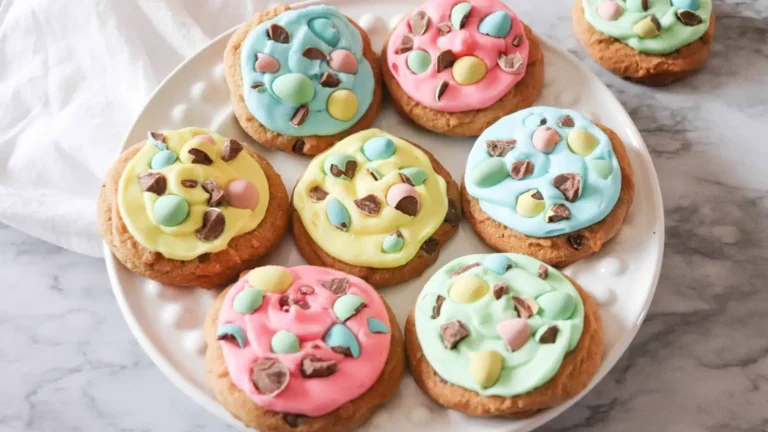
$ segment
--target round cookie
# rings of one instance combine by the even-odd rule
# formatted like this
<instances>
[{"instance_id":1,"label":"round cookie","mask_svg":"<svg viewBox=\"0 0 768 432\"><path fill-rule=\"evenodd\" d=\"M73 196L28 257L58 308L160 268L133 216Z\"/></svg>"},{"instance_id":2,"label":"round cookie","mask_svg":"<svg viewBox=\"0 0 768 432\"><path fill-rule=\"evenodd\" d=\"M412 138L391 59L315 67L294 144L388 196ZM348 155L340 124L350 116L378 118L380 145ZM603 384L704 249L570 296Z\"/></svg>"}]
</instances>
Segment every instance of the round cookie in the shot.
<instances>
[{"instance_id":1,"label":"round cookie","mask_svg":"<svg viewBox=\"0 0 768 432\"><path fill-rule=\"evenodd\" d=\"M712 48L715 23L711 0L576 0L573 5L573 23L575 34L590 56L603 67L620 77L651 86L665 85L684 79L703 66Z\"/></svg>"},{"instance_id":2,"label":"round cookie","mask_svg":"<svg viewBox=\"0 0 768 432\"><path fill-rule=\"evenodd\" d=\"M600 367L604 346L600 315L594 301L577 283L558 271L530 257L516 254L462 256L441 268L426 284L406 322L405 330L406 350L411 372L420 388L442 406L475 416L528 417L541 410L560 404L577 395L587 386Z\"/></svg>"},{"instance_id":3,"label":"round cookie","mask_svg":"<svg viewBox=\"0 0 768 432\"><path fill-rule=\"evenodd\" d=\"M295 187L293 194L293 232L296 246L309 264L337 269L364 279L377 288L397 284L418 276L437 259L440 249L457 231L461 216L459 188L448 173L432 155L416 145L377 129L370 129L350 136L312 160Z\"/></svg>"},{"instance_id":4,"label":"round cookie","mask_svg":"<svg viewBox=\"0 0 768 432\"><path fill-rule=\"evenodd\" d=\"M382 93L378 63L367 34L355 23L330 6L314 6L292 11L289 6L282 5L257 14L237 30L229 41L223 57L233 110L240 124L247 133L261 144L284 151L310 155L318 154L346 136L369 127L380 109Z\"/></svg>"},{"instance_id":5,"label":"round cookie","mask_svg":"<svg viewBox=\"0 0 768 432\"><path fill-rule=\"evenodd\" d=\"M372 287L360 279L334 270L311 266L285 267L267 266L254 269L219 295L207 316L205 326L207 376L218 400L236 418L248 426L259 430L305 432L352 429L362 424L395 392L401 380L405 363L403 338L393 313Z\"/></svg>"},{"instance_id":6,"label":"round cookie","mask_svg":"<svg viewBox=\"0 0 768 432\"><path fill-rule=\"evenodd\" d=\"M631 165L623 143L613 131L604 126L594 124L576 111L547 107L534 107L505 117L486 130L477 140L469 155L462 187L463 206L469 223L487 244L498 251L523 253L558 267L567 265L596 252L617 233L628 212L634 197L634 183Z\"/></svg>"},{"instance_id":7,"label":"round cookie","mask_svg":"<svg viewBox=\"0 0 768 432\"><path fill-rule=\"evenodd\" d=\"M401 115L421 127L438 133L455 136L476 136L501 117L534 104L543 87L544 64L543 52L537 37L501 0L474 0L458 3L446 0L428 0L418 9L405 17L391 32L381 54L383 76L395 108Z\"/></svg>"},{"instance_id":8,"label":"round cookie","mask_svg":"<svg viewBox=\"0 0 768 432\"><path fill-rule=\"evenodd\" d=\"M241 271L250 267L277 245L287 229L289 213L289 201L286 189L280 177L265 158L247 146L202 128L186 128L181 130L149 133L146 140L131 147L121 154L108 172L98 200L98 220L103 237L116 257L130 270L162 283L180 286L199 286L210 288L233 280Z\"/></svg>"}]
</instances>

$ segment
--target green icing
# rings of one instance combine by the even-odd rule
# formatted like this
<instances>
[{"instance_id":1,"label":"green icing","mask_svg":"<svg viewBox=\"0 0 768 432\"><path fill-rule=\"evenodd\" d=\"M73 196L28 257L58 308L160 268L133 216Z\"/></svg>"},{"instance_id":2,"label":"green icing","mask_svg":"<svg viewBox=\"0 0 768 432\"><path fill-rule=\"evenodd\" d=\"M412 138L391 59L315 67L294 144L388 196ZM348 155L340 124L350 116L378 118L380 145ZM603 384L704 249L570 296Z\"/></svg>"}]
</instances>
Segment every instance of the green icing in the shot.
<instances>
[{"instance_id":1,"label":"green icing","mask_svg":"<svg viewBox=\"0 0 768 432\"><path fill-rule=\"evenodd\" d=\"M479 254L458 258L442 268L430 278L419 297L415 312L415 323L418 339L425 356L437 373L447 381L486 396L492 395L510 397L526 393L544 384L553 377L560 367L565 355L576 347L583 331L584 307L576 289L561 272L550 268L547 280L536 277L540 261L520 254L502 254L514 261L514 268L500 275L483 266L475 267L461 274L475 276L487 281L489 288L499 283L509 284L509 292L496 301L491 290L477 301L470 304L457 304L449 299L448 292L451 285L458 277L449 277L450 273L473 263L482 262L488 256ZM510 296L537 298L549 292L562 292L573 296L575 306L570 319L552 320L537 314L528 319L532 334L550 324L557 324L559 332L556 342L552 344L540 344L531 337L522 348L510 353L496 330L498 322L518 317ZM499 378L494 385L484 389L470 377L470 352L492 350L498 352L503 357L503 366ZM470 334L451 350L446 349L442 341L440 325L459 319L469 328ZM446 297L436 320L431 318L437 295Z\"/></svg>"},{"instance_id":2,"label":"green icing","mask_svg":"<svg viewBox=\"0 0 768 432\"><path fill-rule=\"evenodd\" d=\"M640 52L651 54L669 54L701 38L708 28L712 11L712 0L701 0L699 8L695 12L702 18L702 23L694 26L684 26L676 16L679 9L673 6L671 0L649 0L649 8L646 12L635 4L640 2L636 0L582 0L586 20L598 31L620 40ZM641 38L633 29L633 25L650 15L655 15L662 27L660 35L650 38ZM605 1L615 1L623 9L623 13L615 20L611 21L603 18L598 14L598 6Z\"/></svg>"}]
</instances>

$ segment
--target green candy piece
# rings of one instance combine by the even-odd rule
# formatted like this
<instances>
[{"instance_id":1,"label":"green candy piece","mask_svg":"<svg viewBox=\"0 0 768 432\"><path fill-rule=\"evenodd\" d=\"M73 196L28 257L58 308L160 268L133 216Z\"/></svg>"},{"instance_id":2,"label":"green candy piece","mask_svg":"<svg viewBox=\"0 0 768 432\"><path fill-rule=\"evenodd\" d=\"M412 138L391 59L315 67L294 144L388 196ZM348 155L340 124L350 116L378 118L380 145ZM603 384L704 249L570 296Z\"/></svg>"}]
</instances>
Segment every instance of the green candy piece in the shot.
<instances>
[{"instance_id":1,"label":"green candy piece","mask_svg":"<svg viewBox=\"0 0 768 432\"><path fill-rule=\"evenodd\" d=\"M339 178L346 180L351 179L355 174L357 166L357 162L355 158L347 154L339 153L330 154L324 161L323 168L326 175L330 175L336 177L331 167L336 166L338 169L337 174L340 174ZM355 162L349 166L349 162Z\"/></svg>"},{"instance_id":2,"label":"green candy piece","mask_svg":"<svg viewBox=\"0 0 768 432\"><path fill-rule=\"evenodd\" d=\"M279 98L288 103L298 105L307 103L313 99L315 91L314 85L308 77L299 73L290 73L279 76L272 84L272 90Z\"/></svg>"},{"instance_id":3,"label":"green candy piece","mask_svg":"<svg viewBox=\"0 0 768 432\"><path fill-rule=\"evenodd\" d=\"M497 11L484 18L478 27L478 31L482 34L488 35L493 37L504 38L507 36L511 28L511 17L506 11Z\"/></svg>"},{"instance_id":4,"label":"green candy piece","mask_svg":"<svg viewBox=\"0 0 768 432\"><path fill-rule=\"evenodd\" d=\"M292 333L284 330L281 330L273 335L271 342L271 349L273 353L284 354L291 354L299 351L300 345L298 337Z\"/></svg>"},{"instance_id":5,"label":"green candy piece","mask_svg":"<svg viewBox=\"0 0 768 432\"><path fill-rule=\"evenodd\" d=\"M399 231L390 234L385 237L383 241L382 248L383 252L388 253L394 253L398 252L403 249L404 244L404 240L401 233Z\"/></svg>"},{"instance_id":6,"label":"green candy piece","mask_svg":"<svg viewBox=\"0 0 768 432\"><path fill-rule=\"evenodd\" d=\"M418 186L422 184L426 181L427 177L427 173L423 169L416 167L408 167L400 169L400 173L401 179L405 182L410 184L413 186Z\"/></svg>"},{"instance_id":7,"label":"green candy piece","mask_svg":"<svg viewBox=\"0 0 768 432\"><path fill-rule=\"evenodd\" d=\"M254 288L246 288L237 294L233 302L233 310L242 314L250 314L260 307L263 301L264 294L262 290Z\"/></svg>"},{"instance_id":8,"label":"green candy piece","mask_svg":"<svg viewBox=\"0 0 768 432\"><path fill-rule=\"evenodd\" d=\"M171 150L166 149L159 152L154 155L151 160L150 165L151 169L159 170L171 165L176 161L177 157L176 153Z\"/></svg>"},{"instance_id":9,"label":"green candy piece","mask_svg":"<svg viewBox=\"0 0 768 432\"><path fill-rule=\"evenodd\" d=\"M471 3L467 2L463 2L458 4L452 8L450 15L450 21L452 25L455 29L460 30L466 22L468 16L472 7Z\"/></svg>"},{"instance_id":10,"label":"green candy piece","mask_svg":"<svg viewBox=\"0 0 768 432\"><path fill-rule=\"evenodd\" d=\"M409 53L407 59L407 64L409 69L415 74L419 74L423 73L427 71L431 63L431 56L426 51L418 50L414 50Z\"/></svg>"},{"instance_id":11,"label":"green candy piece","mask_svg":"<svg viewBox=\"0 0 768 432\"><path fill-rule=\"evenodd\" d=\"M352 294L347 294L340 297L334 302L333 307L334 314L335 314L339 321L343 322L355 315L361 309L365 306L365 302L360 296Z\"/></svg>"},{"instance_id":12,"label":"green candy piece","mask_svg":"<svg viewBox=\"0 0 768 432\"><path fill-rule=\"evenodd\" d=\"M470 181L479 187L483 188L487 188L495 185L506 179L509 175L504 159L499 157L493 157L478 164L471 172L470 177Z\"/></svg>"},{"instance_id":13,"label":"green candy piece","mask_svg":"<svg viewBox=\"0 0 768 432\"><path fill-rule=\"evenodd\" d=\"M168 227L173 227L182 223L187 217L189 213L189 206L185 199L176 195L167 194L160 197L155 201L153 210L156 222L160 225Z\"/></svg>"},{"instance_id":14,"label":"green candy piece","mask_svg":"<svg viewBox=\"0 0 768 432\"><path fill-rule=\"evenodd\" d=\"M217 340L228 340L236 343L240 348L245 348L247 341L246 334L242 328L235 324L229 323L220 326L217 330L216 336Z\"/></svg>"},{"instance_id":15,"label":"green candy piece","mask_svg":"<svg viewBox=\"0 0 768 432\"><path fill-rule=\"evenodd\" d=\"M554 320L562 320L569 319L575 310L576 306L576 302L573 296L568 293L561 291L551 291L539 296L536 300L540 308L538 314L547 319Z\"/></svg>"},{"instance_id":16,"label":"green candy piece","mask_svg":"<svg viewBox=\"0 0 768 432\"><path fill-rule=\"evenodd\" d=\"M598 159L588 160L588 164L593 171L601 178L606 179L612 174L613 169L611 163L607 161Z\"/></svg>"}]
</instances>

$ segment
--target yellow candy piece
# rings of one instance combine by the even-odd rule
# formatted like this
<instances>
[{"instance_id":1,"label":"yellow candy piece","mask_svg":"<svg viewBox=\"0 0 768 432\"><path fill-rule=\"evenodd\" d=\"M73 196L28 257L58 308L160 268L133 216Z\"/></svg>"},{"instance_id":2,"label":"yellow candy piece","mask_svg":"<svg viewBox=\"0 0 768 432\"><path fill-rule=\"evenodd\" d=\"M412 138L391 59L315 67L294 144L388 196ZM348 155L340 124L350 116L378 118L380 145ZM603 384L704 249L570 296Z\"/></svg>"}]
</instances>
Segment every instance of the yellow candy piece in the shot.
<instances>
[{"instance_id":1,"label":"yellow candy piece","mask_svg":"<svg viewBox=\"0 0 768 432\"><path fill-rule=\"evenodd\" d=\"M469 354L470 364L470 374L473 380L483 388L488 388L495 384L499 377L501 372L503 360L501 355L495 351L477 351Z\"/></svg>"},{"instance_id":2,"label":"yellow candy piece","mask_svg":"<svg viewBox=\"0 0 768 432\"><path fill-rule=\"evenodd\" d=\"M636 34L642 38L653 38L659 35L661 31L661 26L659 20L653 15L651 15L636 23L633 28Z\"/></svg>"},{"instance_id":3,"label":"yellow candy piece","mask_svg":"<svg viewBox=\"0 0 768 432\"><path fill-rule=\"evenodd\" d=\"M516 212L521 216L529 218L539 215L544 209L545 205L543 197L539 191L534 189L523 194L518 197L516 207Z\"/></svg>"},{"instance_id":4,"label":"yellow candy piece","mask_svg":"<svg viewBox=\"0 0 768 432\"><path fill-rule=\"evenodd\" d=\"M354 93L346 89L342 89L336 91L330 95L327 104L327 110L332 117L342 121L348 121L354 117L358 110L358 102Z\"/></svg>"},{"instance_id":5,"label":"yellow candy piece","mask_svg":"<svg viewBox=\"0 0 768 432\"><path fill-rule=\"evenodd\" d=\"M567 142L569 147L572 152L583 157L585 157L592 153L598 144L598 139L591 133L582 129L575 129L567 136Z\"/></svg>"},{"instance_id":6,"label":"yellow candy piece","mask_svg":"<svg viewBox=\"0 0 768 432\"><path fill-rule=\"evenodd\" d=\"M452 74L457 83L461 85L470 85L478 82L483 79L487 72L486 64L480 58L473 56L465 56L456 60L452 67Z\"/></svg>"},{"instance_id":7,"label":"yellow candy piece","mask_svg":"<svg viewBox=\"0 0 768 432\"><path fill-rule=\"evenodd\" d=\"M267 292L283 293L289 288L294 280L292 274L282 267L278 266L266 266L253 269L247 275L247 281L250 286L261 290Z\"/></svg>"},{"instance_id":8,"label":"yellow candy piece","mask_svg":"<svg viewBox=\"0 0 768 432\"><path fill-rule=\"evenodd\" d=\"M464 276L455 280L449 291L449 298L456 303L468 304L476 301L483 297L489 290L488 285L484 280L474 276Z\"/></svg>"}]
</instances>

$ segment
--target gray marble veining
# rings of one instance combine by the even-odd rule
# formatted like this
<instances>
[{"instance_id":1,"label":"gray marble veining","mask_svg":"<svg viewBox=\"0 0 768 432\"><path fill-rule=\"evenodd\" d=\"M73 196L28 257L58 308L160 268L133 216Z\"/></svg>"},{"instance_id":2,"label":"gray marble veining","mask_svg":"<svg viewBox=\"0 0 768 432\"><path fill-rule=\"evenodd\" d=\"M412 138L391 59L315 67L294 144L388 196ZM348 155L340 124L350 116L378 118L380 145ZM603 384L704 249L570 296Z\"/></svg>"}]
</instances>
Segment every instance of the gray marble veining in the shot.
<instances>
[{"instance_id":1,"label":"gray marble veining","mask_svg":"<svg viewBox=\"0 0 768 432\"><path fill-rule=\"evenodd\" d=\"M762 129L768 122L768 0L716 0L717 27L714 49L704 70L686 81L666 88L650 89L616 79L589 60L571 34L568 1L561 0L511 1L521 17L538 32L554 40L586 62L610 87L635 120L651 151L660 180L665 205L667 241L661 279L651 311L632 346L610 373L587 397L541 430L548 432L594 430L625 432L663 431L688 432L755 432L768 430L768 265L768 150ZM180 392L156 369L131 336L110 292L103 261L79 256L34 239L5 226L0 226L0 271L4 296L0 309L0 431L190 431L229 430Z\"/></svg>"}]
</instances>

